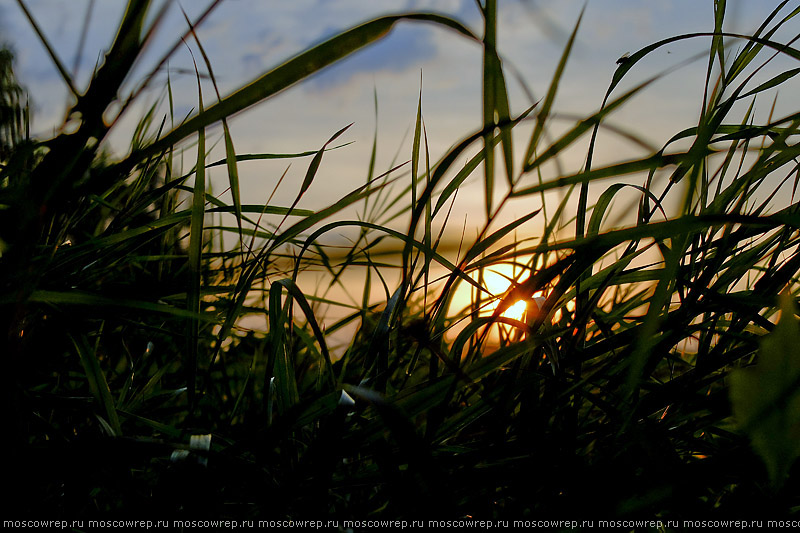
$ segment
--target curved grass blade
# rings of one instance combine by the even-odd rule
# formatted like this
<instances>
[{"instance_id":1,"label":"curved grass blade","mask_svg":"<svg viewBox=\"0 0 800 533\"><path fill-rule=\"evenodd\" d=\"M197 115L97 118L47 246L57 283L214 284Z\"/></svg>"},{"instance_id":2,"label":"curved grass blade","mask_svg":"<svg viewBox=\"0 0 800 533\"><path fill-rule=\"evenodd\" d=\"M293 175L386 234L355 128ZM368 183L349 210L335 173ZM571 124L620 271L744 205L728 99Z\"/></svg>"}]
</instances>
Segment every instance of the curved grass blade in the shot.
<instances>
[{"instance_id":1,"label":"curved grass blade","mask_svg":"<svg viewBox=\"0 0 800 533\"><path fill-rule=\"evenodd\" d=\"M365 228L385 233L398 239L404 243L404 247L410 244L411 247L416 249L425 254L429 254L432 259L436 261L450 272L471 284L479 290L485 290L474 280L446 258L424 244L410 237L406 234L381 225L362 221L345 220L330 223L313 232L306 240L298 255L293 277L295 280L299 274L300 259L304 256L309 247L322 235L331 231L347 226L353 226Z\"/></svg>"},{"instance_id":2,"label":"curved grass blade","mask_svg":"<svg viewBox=\"0 0 800 533\"><path fill-rule=\"evenodd\" d=\"M542 209L537 209L526 215L515 220L486 237L482 239L469 249L461 263L467 264L479 256L504 237L526 222L530 220L540 213Z\"/></svg>"},{"instance_id":3,"label":"curved grass blade","mask_svg":"<svg viewBox=\"0 0 800 533\"><path fill-rule=\"evenodd\" d=\"M236 154L234 159L238 162L244 161L261 160L286 159L307 157L316 155L319 150L308 151L295 153L268 153L246 154ZM207 164L205 168L209 168L228 164L227 156L226 159L223 159ZM355 141L351 141L326 149L326 151L334 150L351 145Z\"/></svg>"},{"instance_id":4,"label":"curved grass blade","mask_svg":"<svg viewBox=\"0 0 800 533\"><path fill-rule=\"evenodd\" d=\"M275 206L266 206L255 204L245 204L240 206L240 213L257 213L262 214L307 217L316 214L313 210ZM224 212L228 213L235 212L235 207L226 205L220 205L205 211L208 213L220 213Z\"/></svg>"},{"instance_id":5,"label":"curved grass blade","mask_svg":"<svg viewBox=\"0 0 800 533\"><path fill-rule=\"evenodd\" d=\"M267 246L263 247L249 265L244 267L234 290L235 299L231 308L228 312L218 337L220 341L217 345L217 351L222 341L228 334L235 321L244 307L245 301L261 269L261 261L279 247L295 238L300 234L313 226L345 208L378 191L387 184L383 183L374 188L368 183L351 192L332 205L315 213L311 216L304 218L275 237ZM398 168L396 167L383 175L376 177L374 181L382 178Z\"/></svg>"},{"instance_id":6,"label":"curved grass blade","mask_svg":"<svg viewBox=\"0 0 800 533\"><path fill-rule=\"evenodd\" d=\"M332 361L327 346L324 335L316 319L315 315L304 294L292 279L284 279L274 282L286 289L295 302L299 304L306 318L308 324L311 328L318 343L323 356L327 365L328 375L331 380L331 384L335 382L335 377L332 370Z\"/></svg>"},{"instance_id":7,"label":"curved grass blade","mask_svg":"<svg viewBox=\"0 0 800 533\"><path fill-rule=\"evenodd\" d=\"M198 129L215 123L276 94L314 73L365 46L386 36L396 23L405 20L431 22L451 29L473 40L478 40L469 29L453 19L435 14L423 13L408 13L379 18L343 32L328 40L302 53L251 82L202 112L189 119L151 145L131 155L122 165L125 168L162 151L195 133Z\"/></svg>"},{"instance_id":8,"label":"curved grass blade","mask_svg":"<svg viewBox=\"0 0 800 533\"><path fill-rule=\"evenodd\" d=\"M597 180L645 171L650 171L672 165L678 165L686 161L692 161L695 155L687 153L663 154L659 153L641 159L614 164L606 167L584 171L568 176L561 177L557 179L515 191L510 194L514 197L520 197L562 187L587 183Z\"/></svg>"},{"instance_id":9,"label":"curved grass blade","mask_svg":"<svg viewBox=\"0 0 800 533\"><path fill-rule=\"evenodd\" d=\"M619 183L613 185L604 191L598 199L592 211L592 215L587 226L587 236L598 235L603 217L614 197L619 191L625 187L631 187L640 191L644 195L653 200L656 206L661 207L661 203L655 195L647 188L631 184L625 184Z\"/></svg>"}]
</instances>

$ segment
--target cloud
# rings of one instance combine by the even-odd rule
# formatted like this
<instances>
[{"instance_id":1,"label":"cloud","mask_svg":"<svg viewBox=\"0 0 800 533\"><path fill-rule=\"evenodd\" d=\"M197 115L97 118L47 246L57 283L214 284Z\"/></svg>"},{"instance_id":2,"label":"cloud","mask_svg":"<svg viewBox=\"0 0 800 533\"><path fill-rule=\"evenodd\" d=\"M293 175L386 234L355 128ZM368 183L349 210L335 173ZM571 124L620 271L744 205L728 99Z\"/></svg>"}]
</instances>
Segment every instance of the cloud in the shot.
<instances>
[{"instance_id":1,"label":"cloud","mask_svg":"<svg viewBox=\"0 0 800 533\"><path fill-rule=\"evenodd\" d=\"M319 73L308 81L308 87L317 90L324 90L343 85L347 83L360 73L376 74L382 72L402 72L408 69L418 69L423 63L436 57L436 44L432 36L432 27L402 25L391 32L392 34L365 50L361 50L346 58L334 66Z\"/></svg>"}]
</instances>

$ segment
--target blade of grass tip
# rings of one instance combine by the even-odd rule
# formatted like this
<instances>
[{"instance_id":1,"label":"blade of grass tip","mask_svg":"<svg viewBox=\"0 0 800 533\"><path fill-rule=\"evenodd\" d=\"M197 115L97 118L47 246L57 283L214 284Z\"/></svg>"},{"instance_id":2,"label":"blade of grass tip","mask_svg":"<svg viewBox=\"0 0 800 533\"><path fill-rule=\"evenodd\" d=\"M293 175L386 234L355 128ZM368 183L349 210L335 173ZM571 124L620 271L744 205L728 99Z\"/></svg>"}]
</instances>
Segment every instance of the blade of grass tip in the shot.
<instances>
[{"instance_id":1,"label":"blade of grass tip","mask_svg":"<svg viewBox=\"0 0 800 533\"><path fill-rule=\"evenodd\" d=\"M372 204L372 208L369 215L364 219L374 221L377 219L386 225L397 216L392 214L391 209L394 205L400 203L400 200L405 197L407 191L403 190L392 199L392 195L387 194L381 196ZM410 124L405 131L400 141L397 145L397 149L392 158L388 168L393 168L401 154L406 141L412 129Z\"/></svg>"},{"instance_id":2,"label":"blade of grass tip","mask_svg":"<svg viewBox=\"0 0 800 533\"><path fill-rule=\"evenodd\" d=\"M84 17L83 25L81 31L79 40L75 54L73 65L72 74L73 77L77 76L80 65L84 47L92 15L94 11L95 0L89 0L87 3L87 8Z\"/></svg>"},{"instance_id":3,"label":"blade of grass tip","mask_svg":"<svg viewBox=\"0 0 800 533\"><path fill-rule=\"evenodd\" d=\"M504 74L502 68L502 64L498 58L496 63L497 67L496 78L496 91L497 113L499 123L509 122L511 116L509 102ZM514 183L514 176L513 137L510 129L500 129L500 133L507 180L509 187L513 187Z\"/></svg>"},{"instance_id":4,"label":"blade of grass tip","mask_svg":"<svg viewBox=\"0 0 800 533\"><path fill-rule=\"evenodd\" d=\"M192 31L188 29L180 38L176 40L166 53L161 56L161 58L154 68L150 70L144 80L131 94L126 100L122 111L143 92L148 87L150 83L179 48L184 45L186 40ZM216 8L221 4L222 0L214 0L196 20L192 25L193 29L199 27ZM169 6L169 2L165 2L165 6ZM169 75L169 68L167 72Z\"/></svg>"},{"instance_id":5,"label":"blade of grass tip","mask_svg":"<svg viewBox=\"0 0 800 533\"><path fill-rule=\"evenodd\" d=\"M198 131L197 152L197 163L195 169L195 178L191 216L190 238L188 262L189 266L189 286L187 292L187 311L200 314L201 269L203 238L203 228L205 212L205 128L201 127ZM191 319L188 324L187 347L187 383L189 410L188 411L190 420L194 416L195 392L198 362L199 320ZM195 69L197 74L198 92L198 102L200 113L203 109L203 101L201 79L195 61Z\"/></svg>"},{"instance_id":6,"label":"blade of grass tip","mask_svg":"<svg viewBox=\"0 0 800 533\"><path fill-rule=\"evenodd\" d=\"M340 136L354 124L350 123L331 136L315 155L310 164L300 188L300 190L297 198L292 206L293 209L303 194L307 191L314 179L321 163L323 155L326 150L327 146Z\"/></svg>"},{"instance_id":7,"label":"blade of grass tip","mask_svg":"<svg viewBox=\"0 0 800 533\"><path fill-rule=\"evenodd\" d=\"M454 296L454 291L449 290L450 285L449 281L454 271L450 270L445 285L431 308L430 314L434 316L432 323L434 331L442 332L446 329L447 311ZM446 229L449 228L449 222L453 207L457 198L457 192L453 196L438 235L433 249L437 249ZM456 260L460 257L464 236L465 221L455 256Z\"/></svg>"},{"instance_id":8,"label":"blade of grass tip","mask_svg":"<svg viewBox=\"0 0 800 533\"><path fill-rule=\"evenodd\" d=\"M319 150L313 150L304 152L290 153L263 153L237 154L235 157L236 162L258 160L267 160L288 159L309 157L317 154ZM227 159L220 159L206 165L206 169L227 164ZM326 151L336 150L353 144L356 141L351 141L326 149Z\"/></svg>"},{"instance_id":9,"label":"blade of grass tip","mask_svg":"<svg viewBox=\"0 0 800 533\"><path fill-rule=\"evenodd\" d=\"M427 310L427 298L429 278L430 266L432 259L431 251L433 250L432 229L432 201L431 196L428 196L425 207L425 229L424 244L426 249L424 271L425 275L424 306ZM430 182L431 171L429 146L425 124L423 120L423 132L425 152L426 175L426 189Z\"/></svg>"},{"instance_id":10,"label":"blade of grass tip","mask_svg":"<svg viewBox=\"0 0 800 533\"><path fill-rule=\"evenodd\" d=\"M743 71L757 55L764 45L755 40L749 40L733 61L729 71L726 76L729 83ZM752 35L754 38L760 37L772 21L790 0L784 0L769 15ZM793 17L800 13L800 7L798 7L786 16L764 35L764 39L770 39L774 33Z\"/></svg>"},{"instance_id":11,"label":"blade of grass tip","mask_svg":"<svg viewBox=\"0 0 800 533\"><path fill-rule=\"evenodd\" d=\"M422 99L422 73L420 73L420 84L417 113L415 122L414 137L412 145L412 153L411 164L412 166L410 190L411 194L411 206L417 206L417 188L419 180L419 163L422 132L422 111L421 107ZM411 268L413 270L419 255L419 250L418 250ZM406 270L404 262L404 279L406 279ZM429 182L429 174L427 178ZM414 238L413 234L411 237Z\"/></svg>"},{"instance_id":12,"label":"blade of grass tip","mask_svg":"<svg viewBox=\"0 0 800 533\"><path fill-rule=\"evenodd\" d=\"M416 205L417 201L417 183L419 175L419 157L421 137L422 109L421 110L422 96L422 74L420 71L420 84L417 114L415 124L413 141L412 146L411 169L411 205Z\"/></svg>"},{"instance_id":13,"label":"blade of grass tip","mask_svg":"<svg viewBox=\"0 0 800 533\"><path fill-rule=\"evenodd\" d=\"M725 71L724 40L722 36L724 19L726 8L726 0L715 0L714 5L715 26L714 31L715 35L712 39L711 52L711 57L709 61L708 74L710 76L713 65L713 60L715 55L719 63L720 73L724 73ZM720 79L722 83L721 89L719 92L720 96L724 91L726 83L725 76L721 74Z\"/></svg>"},{"instance_id":14,"label":"blade of grass tip","mask_svg":"<svg viewBox=\"0 0 800 533\"><path fill-rule=\"evenodd\" d=\"M321 164L322 158L328 145L341 135L354 124L350 123L330 137L326 143L319 149L310 164L298 193L289 210L289 213L293 211L301 199L312 183ZM288 218L289 214L287 213L276 227L274 233L277 234L279 229ZM259 253L259 257L267 250L273 250L278 243L274 241L272 246L264 249ZM371 181L365 185L365 191L368 197L370 193Z\"/></svg>"},{"instance_id":15,"label":"blade of grass tip","mask_svg":"<svg viewBox=\"0 0 800 533\"><path fill-rule=\"evenodd\" d=\"M519 197L544 191L613 177L618 178L622 175L663 168L669 166L685 164L694 157L688 153L662 154L658 153L638 160L627 161L605 167L597 168L587 172L583 171L567 176L562 177L517 191L512 194L513 197ZM715 152L709 151L706 155L711 155Z\"/></svg>"},{"instance_id":16,"label":"blade of grass tip","mask_svg":"<svg viewBox=\"0 0 800 533\"><path fill-rule=\"evenodd\" d=\"M774 87L780 86L788 80L800 74L800 68L796 68L784 72L759 85L755 88L737 97L737 99L743 99L749 96L757 94L768 90Z\"/></svg>"},{"instance_id":17,"label":"blade of grass tip","mask_svg":"<svg viewBox=\"0 0 800 533\"><path fill-rule=\"evenodd\" d=\"M717 127L721 122L724 112L717 107L720 99L725 91L724 41L721 34L725 7L725 0L715 0L714 5L715 28L708 56L702 107L698 123L698 136L689 152L695 152L706 146L715 132ZM706 177L706 166L698 163L702 160L698 158L697 163L693 164L689 173L689 182L685 188L683 212L688 213L692 211L692 204L698 202L703 206L707 203L704 197L707 190L707 184L697 182ZM712 76L715 60L719 60L720 68L720 73L715 80L712 84Z\"/></svg>"},{"instance_id":18,"label":"blade of grass tip","mask_svg":"<svg viewBox=\"0 0 800 533\"><path fill-rule=\"evenodd\" d=\"M174 119L175 115L174 110L174 99L171 82L171 76L168 68L167 71L167 85L168 105L171 127L174 128L175 121ZM174 152L173 146L168 149L168 157L167 172L172 172L172 159Z\"/></svg>"},{"instance_id":19,"label":"blade of grass tip","mask_svg":"<svg viewBox=\"0 0 800 533\"><path fill-rule=\"evenodd\" d=\"M520 226L534 217L542 210L538 209L526 215L515 220L479 241L468 250L461 264L467 264L482 254L500 240L511 232L515 230Z\"/></svg>"},{"instance_id":20,"label":"blade of grass tip","mask_svg":"<svg viewBox=\"0 0 800 533\"><path fill-rule=\"evenodd\" d=\"M253 249L255 245L256 232L260 227L261 221L263 217L263 213L261 213L254 227L254 231L251 239L249 243L245 257L245 261L249 260L251 256L254 256ZM264 205L264 210L266 210L268 205L270 204L276 192L282 183L288 172L291 166L290 164L284 171L276 183L267 200Z\"/></svg>"},{"instance_id":21,"label":"blade of grass tip","mask_svg":"<svg viewBox=\"0 0 800 533\"><path fill-rule=\"evenodd\" d=\"M303 217L307 217L316 213L312 210L295 208L291 209L286 207L257 204L245 204L241 206L241 213L258 213L262 215L286 215ZM206 213L229 213L234 212L234 207L226 205L215 198L212 200L208 195L205 200L218 206L207 210Z\"/></svg>"},{"instance_id":22,"label":"blade of grass tip","mask_svg":"<svg viewBox=\"0 0 800 533\"><path fill-rule=\"evenodd\" d=\"M239 176L237 166L237 159L229 127L226 119L222 118L223 133L225 146L226 162L228 173L231 193L237 225L239 229L239 249L243 250L242 216L240 196ZM222 98L211 63L187 14L181 6L181 10L204 60L216 94L218 102L222 102Z\"/></svg>"},{"instance_id":23,"label":"blade of grass tip","mask_svg":"<svg viewBox=\"0 0 800 533\"><path fill-rule=\"evenodd\" d=\"M298 193L290 208L290 211L296 207L300 200L312 183L321 164L322 158L328 145L350 128L355 123L351 123L341 129L328 139L328 141L319 149L309 165L305 176ZM275 232L276 233L288 216L287 214L277 226ZM371 184L369 182L366 186L368 190Z\"/></svg>"},{"instance_id":24,"label":"blade of grass tip","mask_svg":"<svg viewBox=\"0 0 800 533\"><path fill-rule=\"evenodd\" d=\"M362 324L366 316L366 311L369 307L369 303L371 298L372 280L372 267L367 265L366 270L365 277L362 294L361 303L361 310L363 311L362 320ZM371 262L368 254L367 256L368 261Z\"/></svg>"},{"instance_id":25,"label":"blade of grass tip","mask_svg":"<svg viewBox=\"0 0 800 533\"><path fill-rule=\"evenodd\" d=\"M376 161L378 137L378 101L377 88L374 84L373 89L373 95L374 111L375 125L373 134L373 138L367 175L367 183L371 182L374 175ZM366 220L369 210L369 197L364 202L363 213Z\"/></svg>"},{"instance_id":26,"label":"blade of grass tip","mask_svg":"<svg viewBox=\"0 0 800 533\"><path fill-rule=\"evenodd\" d=\"M413 236L419 223L428 200L432 195L436 187L441 180L460 154L475 141L483 138L486 128L476 132L464 139L449 151L436 165L430 181L428 181L426 187L417 204L413 206L409 226L408 235ZM501 128L508 127L513 127L525 118L528 111L506 123L497 125ZM403 252L403 269L405 273L412 248L408 242ZM491 126L487 129L493 130L495 126Z\"/></svg>"},{"instance_id":27,"label":"blade of grass tip","mask_svg":"<svg viewBox=\"0 0 800 533\"><path fill-rule=\"evenodd\" d=\"M438 196L437 204L434 210L434 217L441 208L445 205L447 201L458 189L461 185L475 170L484 159L485 152L481 150L467 162L464 166L446 186ZM494 147L500 140L500 135L493 137L492 146Z\"/></svg>"},{"instance_id":28,"label":"blade of grass tip","mask_svg":"<svg viewBox=\"0 0 800 533\"><path fill-rule=\"evenodd\" d=\"M53 63L72 94L77 98L81 96L73 82L72 77L66 69L45 35L27 7L24 0L16 0L19 6L28 20L43 46L44 46Z\"/></svg>"},{"instance_id":29,"label":"blade of grass tip","mask_svg":"<svg viewBox=\"0 0 800 533\"><path fill-rule=\"evenodd\" d=\"M508 122L511 116L505 78L503 70L503 65L496 48L497 21L496 12L496 1L494 0L486 6L487 16L486 21L487 27L484 44L484 87L491 87L490 93L491 99L491 120L496 125ZM506 128L501 128L500 132L507 180L509 186L513 186L513 146L511 130ZM484 107L484 118L488 116L488 108Z\"/></svg>"},{"instance_id":30,"label":"blade of grass tip","mask_svg":"<svg viewBox=\"0 0 800 533\"><path fill-rule=\"evenodd\" d=\"M108 423L113 431L113 436L121 436L122 432L116 408L107 382L95 352L91 347L84 334L79 335L77 338L71 334L68 335L78 353L88 381L93 394L98 402L105 412L108 419Z\"/></svg>"},{"instance_id":31,"label":"blade of grass tip","mask_svg":"<svg viewBox=\"0 0 800 533\"><path fill-rule=\"evenodd\" d=\"M550 86L536 118L536 124L528 146L524 160L526 166L531 160L531 158L536 151L540 138L543 132L559 86L562 77L576 37L586 6L584 5L559 61L558 65L551 81Z\"/></svg>"}]
</instances>

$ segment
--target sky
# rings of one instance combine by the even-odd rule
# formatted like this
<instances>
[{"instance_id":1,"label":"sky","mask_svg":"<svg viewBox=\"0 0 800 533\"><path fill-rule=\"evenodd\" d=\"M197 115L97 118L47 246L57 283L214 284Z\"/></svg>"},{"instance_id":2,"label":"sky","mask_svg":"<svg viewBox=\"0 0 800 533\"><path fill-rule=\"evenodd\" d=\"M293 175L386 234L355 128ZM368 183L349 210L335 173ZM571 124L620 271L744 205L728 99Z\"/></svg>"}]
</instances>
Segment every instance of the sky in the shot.
<instances>
[{"instance_id":1,"label":"sky","mask_svg":"<svg viewBox=\"0 0 800 533\"><path fill-rule=\"evenodd\" d=\"M421 86L423 111L432 161L481 126L481 47L452 32L429 24L400 23L384 40L235 117L230 123L237 153L298 152L317 149L336 131L354 122L342 140L353 144L326 154L317 179L304 199L304 207L318 209L365 182L375 129L378 135L377 170L410 158L412 130ZM519 113L545 94L564 46L585 4L585 11L555 105L556 114L564 117L554 123L554 133L599 108L620 56L672 35L713 30L712 0L561 0L557 3L533 0L499 0L499 49L504 62L513 113ZM197 30L224 96L303 50L343 30L383 14L416 10L438 12L456 18L480 34L482 21L474 0L296 0L289 2L258 0L225 0ZM74 72L77 85L83 88L111 41L125 5L123 0L28 0L24 1L65 65ZM665 76L610 119L658 148L678 130L694 125L702 101L705 61L700 59ZM45 138L57 132L70 100L66 87L16 2L0 3L0 38L15 50L17 75L29 92L34 111L33 132ZM180 7L194 20L208 2L186 0L169 5L167 16L131 79L140 79L186 27ZM183 116L197 107L196 82L189 47L203 66L195 44L181 47L169 63L177 116ZM683 63L705 50L708 39L695 39L662 48L630 74L628 87ZM264 203L288 165L287 161L240 164L243 203ZM105 149L120 156L126 153L137 118L164 93L166 76L162 74L105 142ZM727 31L752 32L778 1L728 1ZM454 212L478 226L482 202L477 173L471 189L466 187ZM617 140L598 143L597 162L610 162L642 154L640 147ZM278 203L292 201L308 161L295 160L275 198ZM566 155L565 168L577 171L585 156L585 143ZM219 190L225 187L224 169L212 171L212 181ZM524 125L518 135L518 151L524 146L531 129ZM206 105L216 98L210 84L203 87ZM529 203L512 209L511 217L533 208ZM88 33L81 49L80 37L89 13ZM210 130L211 144L221 138L220 128ZM771 102L763 101L759 112L768 113Z\"/></svg>"}]
</instances>

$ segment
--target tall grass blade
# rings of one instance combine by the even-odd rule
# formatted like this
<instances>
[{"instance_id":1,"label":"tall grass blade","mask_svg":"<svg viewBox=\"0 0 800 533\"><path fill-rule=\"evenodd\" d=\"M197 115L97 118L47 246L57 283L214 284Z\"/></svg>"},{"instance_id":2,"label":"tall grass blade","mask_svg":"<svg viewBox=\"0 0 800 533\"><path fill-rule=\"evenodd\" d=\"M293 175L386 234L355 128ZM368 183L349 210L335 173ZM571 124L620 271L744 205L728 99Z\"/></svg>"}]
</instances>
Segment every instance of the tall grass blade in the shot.
<instances>
[{"instance_id":1,"label":"tall grass blade","mask_svg":"<svg viewBox=\"0 0 800 533\"><path fill-rule=\"evenodd\" d=\"M243 246L242 220L240 192L237 163L237 159L230 130L226 118L221 119L223 129L224 143L226 156L225 160L227 168L232 200L233 200L234 212L239 230L239 238L240 246ZM217 96L217 100L221 101L222 99L211 63L200 40L195 31L194 27L183 9L182 12L197 45L203 58ZM203 111L202 106L198 109L202 113Z\"/></svg>"},{"instance_id":2,"label":"tall grass blade","mask_svg":"<svg viewBox=\"0 0 800 533\"><path fill-rule=\"evenodd\" d=\"M108 424L112 430L112 435L121 437L122 433L120 422L110 389L97 357L95 350L93 350L84 334L76 336L69 334L70 339L79 355L82 365L86 373L86 377L95 398L106 415Z\"/></svg>"},{"instance_id":3,"label":"tall grass blade","mask_svg":"<svg viewBox=\"0 0 800 533\"><path fill-rule=\"evenodd\" d=\"M17 0L17 3L25 15L51 59L54 65L73 96L78 97L80 93L77 89L71 76L65 67L50 43L49 40L42 31L30 12L24 0Z\"/></svg>"},{"instance_id":4,"label":"tall grass blade","mask_svg":"<svg viewBox=\"0 0 800 533\"><path fill-rule=\"evenodd\" d=\"M205 129L201 127L197 133L197 162L195 168L195 177L192 201L189 249L188 255L189 275L187 294L187 310L192 313L199 314L201 294L201 277L204 234L205 202L205 159L206 155L205 138ZM199 352L199 322L195 319L189 320L187 335L187 382L189 409L189 417L194 416L195 399ZM197 71L198 97L198 104L201 114L203 110L203 102L202 89L199 71Z\"/></svg>"},{"instance_id":5,"label":"tall grass blade","mask_svg":"<svg viewBox=\"0 0 800 533\"><path fill-rule=\"evenodd\" d=\"M529 162L536 152L541 137L544 132L550 112L558 90L559 85L574 43L585 9L585 6L581 12L575 25L557 66L546 95L538 112L536 118L536 124L527 148L524 160L525 167L530 168Z\"/></svg>"}]
</instances>

